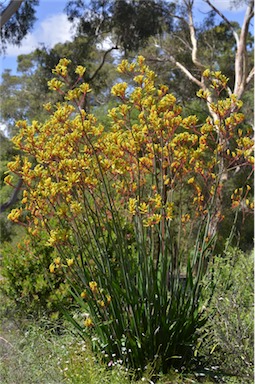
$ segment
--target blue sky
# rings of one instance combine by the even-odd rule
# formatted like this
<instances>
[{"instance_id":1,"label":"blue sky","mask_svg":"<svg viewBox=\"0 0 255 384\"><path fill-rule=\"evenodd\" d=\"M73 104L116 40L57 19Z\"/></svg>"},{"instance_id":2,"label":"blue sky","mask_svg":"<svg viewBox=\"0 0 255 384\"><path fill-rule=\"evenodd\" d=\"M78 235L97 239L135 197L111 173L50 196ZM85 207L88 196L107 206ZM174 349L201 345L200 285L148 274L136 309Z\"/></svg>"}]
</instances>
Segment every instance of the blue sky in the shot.
<instances>
[{"instance_id":1,"label":"blue sky","mask_svg":"<svg viewBox=\"0 0 255 384\"><path fill-rule=\"evenodd\" d=\"M37 20L32 30L22 42L20 47L10 45L7 49L6 56L1 59L1 72L7 69L11 69L13 74L16 72L17 62L17 56L21 54L27 54L31 52L42 43L49 47L53 47L55 44L64 42L72 39L73 32L71 23L68 21L64 11L66 1L60 0L55 0L51 1L45 0L40 0L40 4L36 9L36 14ZM237 9L230 10L229 7L230 0L212 0L213 4L217 7L232 21L238 21L241 25L244 15L245 8L241 7ZM196 6L195 17L196 20L202 20L205 16L205 12L208 10L208 6L201 0L195 0L195 8Z\"/></svg>"},{"instance_id":2,"label":"blue sky","mask_svg":"<svg viewBox=\"0 0 255 384\"><path fill-rule=\"evenodd\" d=\"M35 49L42 43L52 48L55 44L71 40L72 36L72 25L68 21L64 11L66 1L60 0L49 1L47 0L40 0L40 4L36 8L36 16L37 20L32 30L22 42L21 46L17 46L9 45L5 57L1 57L1 71L8 68L15 72L17 56L21 54L27 54L31 52Z\"/></svg>"}]
</instances>

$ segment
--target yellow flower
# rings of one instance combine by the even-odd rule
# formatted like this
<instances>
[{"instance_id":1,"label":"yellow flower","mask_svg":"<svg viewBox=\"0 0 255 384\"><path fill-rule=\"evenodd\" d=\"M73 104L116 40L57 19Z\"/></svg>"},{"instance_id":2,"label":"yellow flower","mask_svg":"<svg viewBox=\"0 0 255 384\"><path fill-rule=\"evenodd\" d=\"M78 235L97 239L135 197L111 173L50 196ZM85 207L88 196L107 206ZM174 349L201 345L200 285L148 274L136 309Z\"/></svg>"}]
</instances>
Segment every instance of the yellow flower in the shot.
<instances>
[{"instance_id":1,"label":"yellow flower","mask_svg":"<svg viewBox=\"0 0 255 384\"><path fill-rule=\"evenodd\" d=\"M190 215L189 214L185 214L181 216L181 222L184 223L188 222L190 219Z\"/></svg>"},{"instance_id":2,"label":"yellow flower","mask_svg":"<svg viewBox=\"0 0 255 384\"><path fill-rule=\"evenodd\" d=\"M233 209L238 207L240 204L240 202L238 201L233 201L232 203L232 207Z\"/></svg>"},{"instance_id":3,"label":"yellow flower","mask_svg":"<svg viewBox=\"0 0 255 384\"><path fill-rule=\"evenodd\" d=\"M50 273L54 273L55 271L55 266L52 262L52 264L50 264L49 269Z\"/></svg>"},{"instance_id":4,"label":"yellow flower","mask_svg":"<svg viewBox=\"0 0 255 384\"><path fill-rule=\"evenodd\" d=\"M21 204L26 204L28 200L28 198L26 197L24 197L21 202L23 203Z\"/></svg>"},{"instance_id":5,"label":"yellow flower","mask_svg":"<svg viewBox=\"0 0 255 384\"><path fill-rule=\"evenodd\" d=\"M56 66L52 71L52 72L64 77L66 77L68 72L67 71L67 67L70 63L71 61L65 58L61 58L63 59L60 59L58 64Z\"/></svg>"},{"instance_id":6,"label":"yellow flower","mask_svg":"<svg viewBox=\"0 0 255 384\"><path fill-rule=\"evenodd\" d=\"M80 65L76 67L75 73L79 75L79 77L82 77L84 74L86 70L86 68Z\"/></svg>"},{"instance_id":7,"label":"yellow flower","mask_svg":"<svg viewBox=\"0 0 255 384\"><path fill-rule=\"evenodd\" d=\"M89 317L85 319L84 323L85 327L92 327L93 326L93 322L91 318Z\"/></svg>"},{"instance_id":8,"label":"yellow flower","mask_svg":"<svg viewBox=\"0 0 255 384\"><path fill-rule=\"evenodd\" d=\"M160 221L162 217L160 214L153 214L153 215L149 217L144 220L143 221L144 226L147 227L152 227L160 222Z\"/></svg>"},{"instance_id":9,"label":"yellow flower","mask_svg":"<svg viewBox=\"0 0 255 384\"><path fill-rule=\"evenodd\" d=\"M49 89L50 90L59 90L62 86L63 88L64 83L59 80L58 80L54 78L53 79L47 82Z\"/></svg>"},{"instance_id":10,"label":"yellow flower","mask_svg":"<svg viewBox=\"0 0 255 384\"><path fill-rule=\"evenodd\" d=\"M12 187L12 183L13 177L11 175L7 175L4 179L4 183L8 185L11 185Z\"/></svg>"},{"instance_id":11,"label":"yellow flower","mask_svg":"<svg viewBox=\"0 0 255 384\"><path fill-rule=\"evenodd\" d=\"M156 209L158 209L162 207L162 198L160 194L156 194L154 199L153 200L155 204L154 205Z\"/></svg>"},{"instance_id":12,"label":"yellow flower","mask_svg":"<svg viewBox=\"0 0 255 384\"><path fill-rule=\"evenodd\" d=\"M102 308L106 307L105 306L105 304L103 300L99 300L101 301L98 301L99 306Z\"/></svg>"},{"instance_id":13,"label":"yellow flower","mask_svg":"<svg viewBox=\"0 0 255 384\"><path fill-rule=\"evenodd\" d=\"M129 201L128 209L131 214L134 215L136 214L136 207L137 199L133 198L130 198Z\"/></svg>"},{"instance_id":14,"label":"yellow flower","mask_svg":"<svg viewBox=\"0 0 255 384\"><path fill-rule=\"evenodd\" d=\"M163 177L164 183L164 185L168 185L170 182L169 176L168 178L165 174Z\"/></svg>"},{"instance_id":15,"label":"yellow flower","mask_svg":"<svg viewBox=\"0 0 255 384\"><path fill-rule=\"evenodd\" d=\"M166 219L168 220L172 220L174 216L173 213L174 204L172 203L167 203L166 208Z\"/></svg>"},{"instance_id":16,"label":"yellow flower","mask_svg":"<svg viewBox=\"0 0 255 384\"><path fill-rule=\"evenodd\" d=\"M79 88L84 94L87 93L91 92L91 90L89 86L90 85L86 83L82 83L80 86L80 88Z\"/></svg>"},{"instance_id":17,"label":"yellow flower","mask_svg":"<svg viewBox=\"0 0 255 384\"><path fill-rule=\"evenodd\" d=\"M82 208L81 204L76 201L70 204L70 208L71 212L75 214L79 214L82 210Z\"/></svg>"},{"instance_id":18,"label":"yellow flower","mask_svg":"<svg viewBox=\"0 0 255 384\"><path fill-rule=\"evenodd\" d=\"M121 83L119 83L113 86L111 90L112 95L120 97L124 97L125 95L126 90L128 86L129 85L125 82Z\"/></svg>"},{"instance_id":19,"label":"yellow flower","mask_svg":"<svg viewBox=\"0 0 255 384\"><path fill-rule=\"evenodd\" d=\"M61 258L60 257L56 257L58 258L54 259L54 263L57 265L60 265L61 261Z\"/></svg>"},{"instance_id":20,"label":"yellow flower","mask_svg":"<svg viewBox=\"0 0 255 384\"><path fill-rule=\"evenodd\" d=\"M69 267L73 265L74 263L74 259L67 259L67 264Z\"/></svg>"},{"instance_id":21,"label":"yellow flower","mask_svg":"<svg viewBox=\"0 0 255 384\"><path fill-rule=\"evenodd\" d=\"M84 291L79 295L84 299L86 299L88 296L87 292L85 291Z\"/></svg>"},{"instance_id":22,"label":"yellow flower","mask_svg":"<svg viewBox=\"0 0 255 384\"><path fill-rule=\"evenodd\" d=\"M19 208L15 208L15 210L14 208L8 216L8 219L14 222L18 222L21 214L22 212L22 208L18 209Z\"/></svg>"},{"instance_id":23,"label":"yellow flower","mask_svg":"<svg viewBox=\"0 0 255 384\"><path fill-rule=\"evenodd\" d=\"M91 281L90 283L89 281L89 286L92 292L95 293L98 291L97 284L95 281Z\"/></svg>"},{"instance_id":24,"label":"yellow flower","mask_svg":"<svg viewBox=\"0 0 255 384\"><path fill-rule=\"evenodd\" d=\"M141 214L144 214L148 212L148 205L144 202L140 204L139 207L138 207Z\"/></svg>"}]
</instances>

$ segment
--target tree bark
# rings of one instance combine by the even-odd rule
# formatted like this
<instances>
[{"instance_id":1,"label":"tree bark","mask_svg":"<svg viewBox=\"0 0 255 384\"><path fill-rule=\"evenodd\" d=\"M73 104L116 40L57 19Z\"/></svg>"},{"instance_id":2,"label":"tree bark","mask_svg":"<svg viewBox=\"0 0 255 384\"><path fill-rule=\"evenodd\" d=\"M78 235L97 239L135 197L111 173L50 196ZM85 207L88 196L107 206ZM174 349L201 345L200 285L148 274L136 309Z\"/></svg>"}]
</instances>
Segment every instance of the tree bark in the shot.
<instances>
[{"instance_id":1,"label":"tree bark","mask_svg":"<svg viewBox=\"0 0 255 384\"><path fill-rule=\"evenodd\" d=\"M250 23L251 19L254 15L254 4L253 0L249 4L246 11L239 39L239 43L237 46L236 56L235 63L235 78L234 95L235 93L239 99L241 97L245 89L247 82L248 74L247 61L246 42Z\"/></svg>"},{"instance_id":2,"label":"tree bark","mask_svg":"<svg viewBox=\"0 0 255 384\"><path fill-rule=\"evenodd\" d=\"M11 197L7 202L3 203L0 207L0 213L4 212L5 211L10 207L17 201L19 192L23 184L23 180L21 179L20 178Z\"/></svg>"},{"instance_id":3,"label":"tree bark","mask_svg":"<svg viewBox=\"0 0 255 384\"><path fill-rule=\"evenodd\" d=\"M249 28L250 22L254 14L254 0L249 0L244 19L241 29L240 35L236 32L232 25L226 17L212 4L210 0L203 0L230 26L237 45L235 61L235 83L234 87L233 92L238 98L241 98L246 86L251 79L254 73L254 67L248 75L247 60L247 56L246 45Z\"/></svg>"},{"instance_id":4,"label":"tree bark","mask_svg":"<svg viewBox=\"0 0 255 384\"><path fill-rule=\"evenodd\" d=\"M24 0L11 0L7 7L1 12L0 17L0 28L2 28L10 19L13 15L17 12L21 5Z\"/></svg>"}]
</instances>

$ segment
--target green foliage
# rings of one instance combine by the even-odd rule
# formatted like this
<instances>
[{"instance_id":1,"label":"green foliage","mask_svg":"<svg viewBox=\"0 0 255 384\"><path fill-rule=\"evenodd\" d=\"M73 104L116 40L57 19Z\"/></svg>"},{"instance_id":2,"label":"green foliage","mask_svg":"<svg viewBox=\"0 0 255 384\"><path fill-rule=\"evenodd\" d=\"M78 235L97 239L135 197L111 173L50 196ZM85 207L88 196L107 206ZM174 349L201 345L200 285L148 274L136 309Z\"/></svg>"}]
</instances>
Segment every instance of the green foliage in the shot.
<instances>
[{"instance_id":1,"label":"green foliage","mask_svg":"<svg viewBox=\"0 0 255 384\"><path fill-rule=\"evenodd\" d=\"M117 40L117 44L126 51L136 50L145 44L150 36L154 36L163 31L163 26L171 25L172 21L168 17L166 10L170 10L174 9L174 3L169 3L162 0L158 1L150 0L133 0L132 2L124 0L108 0L103 2L91 0L88 5L83 1L67 1L66 11L69 19L72 22L75 18L79 20L77 29L77 33L89 36L95 39L110 31L112 35Z\"/></svg>"},{"instance_id":2,"label":"green foliage","mask_svg":"<svg viewBox=\"0 0 255 384\"><path fill-rule=\"evenodd\" d=\"M4 51L6 47L7 43L15 44L20 45L21 41L26 35L30 30L36 20L35 15L35 7L39 5L39 0L26 0L22 2L20 7L16 12L7 22L3 27L2 25L0 36L2 45L0 51ZM5 9L6 5L5 1L1 1L0 6L0 10L1 12Z\"/></svg>"},{"instance_id":3,"label":"green foliage","mask_svg":"<svg viewBox=\"0 0 255 384\"><path fill-rule=\"evenodd\" d=\"M239 376L239 382L251 382L253 376L254 360L254 353L253 348L254 340L253 325L254 327L253 308L254 299L253 282L253 253L246 254L237 248L234 248L227 251L225 255L215 257L210 269L214 275L215 283L215 291L209 309L211 314L205 328L205 334L201 342L201 353L204 354L206 363L210 367L217 366L221 372L234 375Z\"/></svg>"},{"instance_id":4,"label":"green foliage","mask_svg":"<svg viewBox=\"0 0 255 384\"><path fill-rule=\"evenodd\" d=\"M45 314L54 318L58 317L59 303L67 307L71 305L71 301L68 297L68 288L64 283L64 278L60 274L53 279L49 271L49 266L53 258L53 249L44 246L38 241L33 243L28 237L23 237L19 244L3 244L1 251L2 256L1 263L1 272L2 278L0 282L1 291L9 298L10 304L16 308L21 314L24 310L28 314L38 315Z\"/></svg>"}]
</instances>

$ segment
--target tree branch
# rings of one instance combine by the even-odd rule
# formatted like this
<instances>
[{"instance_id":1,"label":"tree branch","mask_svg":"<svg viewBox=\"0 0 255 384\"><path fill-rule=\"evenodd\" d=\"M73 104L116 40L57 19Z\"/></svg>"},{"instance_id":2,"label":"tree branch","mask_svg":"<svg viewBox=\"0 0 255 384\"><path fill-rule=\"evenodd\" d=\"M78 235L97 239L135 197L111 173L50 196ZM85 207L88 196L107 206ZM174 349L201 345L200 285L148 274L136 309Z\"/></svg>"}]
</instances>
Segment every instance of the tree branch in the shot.
<instances>
[{"instance_id":1,"label":"tree branch","mask_svg":"<svg viewBox=\"0 0 255 384\"><path fill-rule=\"evenodd\" d=\"M118 47L117 45L114 47L112 47L106 51L104 53L102 61L98 68L95 70L94 74L90 77L89 81L92 81L96 76L103 66L105 62L107 55L112 51L119 48Z\"/></svg>"},{"instance_id":2,"label":"tree branch","mask_svg":"<svg viewBox=\"0 0 255 384\"><path fill-rule=\"evenodd\" d=\"M252 80L254 76L254 71L255 73L254 68L254 66L248 75L246 79L246 85L248 85L248 83Z\"/></svg>"},{"instance_id":3,"label":"tree branch","mask_svg":"<svg viewBox=\"0 0 255 384\"><path fill-rule=\"evenodd\" d=\"M231 29L234 37L236 41L237 47L235 61L235 83L233 93L239 98L241 97L245 89L245 87L251 79L254 72L251 71L248 75L247 60L247 55L246 46L248 33L249 29L249 25L251 20L254 15L254 1L250 0L247 7L245 15L240 34L240 37L235 30L233 26L227 18L212 4L210 0L204 0L204 2L208 4L229 26Z\"/></svg>"},{"instance_id":4,"label":"tree branch","mask_svg":"<svg viewBox=\"0 0 255 384\"><path fill-rule=\"evenodd\" d=\"M226 18L226 16L222 14L222 12L213 5L210 1L211 0L204 0L218 15L228 24L232 31L237 44L239 44L239 37L233 26L230 21Z\"/></svg>"},{"instance_id":5,"label":"tree branch","mask_svg":"<svg viewBox=\"0 0 255 384\"><path fill-rule=\"evenodd\" d=\"M24 0L11 0L7 7L1 12L0 17L0 27L2 30L2 28L16 12L17 12L21 5Z\"/></svg>"},{"instance_id":6,"label":"tree branch","mask_svg":"<svg viewBox=\"0 0 255 384\"><path fill-rule=\"evenodd\" d=\"M180 68L183 73L193 82L198 85L198 87L202 88L203 85L201 81L200 81L192 75L190 71L179 62L178 61L174 61L177 67Z\"/></svg>"},{"instance_id":7,"label":"tree branch","mask_svg":"<svg viewBox=\"0 0 255 384\"><path fill-rule=\"evenodd\" d=\"M189 26L190 36L192 47L192 59L193 63L200 69L204 71L205 67L198 59L197 54L198 50L197 45L197 41L194 24L192 10L193 5L194 1L192 0L187 0L183 1L185 2L187 9L189 22L188 24Z\"/></svg>"},{"instance_id":8,"label":"tree branch","mask_svg":"<svg viewBox=\"0 0 255 384\"><path fill-rule=\"evenodd\" d=\"M235 61L235 80L234 93L240 98L244 91L245 87L247 83L248 70L247 61L247 51L246 46L247 38L249 30L249 25L251 20L254 15L254 2L250 0L248 7L247 7L240 35L239 42L237 46L236 56Z\"/></svg>"},{"instance_id":9,"label":"tree branch","mask_svg":"<svg viewBox=\"0 0 255 384\"><path fill-rule=\"evenodd\" d=\"M4 212L6 210L16 202L18 197L19 192L23 184L23 180L20 178L16 186L12 196L11 197L8 202L3 203L0 207L0 213Z\"/></svg>"},{"instance_id":10,"label":"tree branch","mask_svg":"<svg viewBox=\"0 0 255 384\"><path fill-rule=\"evenodd\" d=\"M181 21L182 21L188 25L188 23L186 19L185 18L170 12L167 12L168 15Z\"/></svg>"},{"instance_id":11,"label":"tree branch","mask_svg":"<svg viewBox=\"0 0 255 384\"><path fill-rule=\"evenodd\" d=\"M174 57L169 55L168 58L168 60L169 60L181 70L185 75L187 77L193 82L198 85L199 89L203 87L203 83L193 76L189 70L183 65L179 62L174 59ZM156 58L150 58L152 57L145 59L148 61L160 62L164 62L167 61L167 59L162 59L158 57Z\"/></svg>"}]
</instances>

